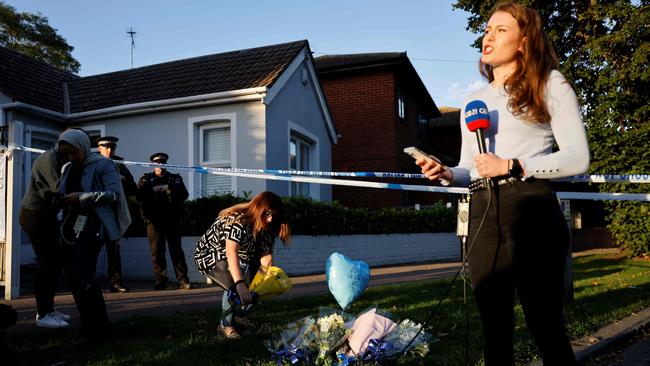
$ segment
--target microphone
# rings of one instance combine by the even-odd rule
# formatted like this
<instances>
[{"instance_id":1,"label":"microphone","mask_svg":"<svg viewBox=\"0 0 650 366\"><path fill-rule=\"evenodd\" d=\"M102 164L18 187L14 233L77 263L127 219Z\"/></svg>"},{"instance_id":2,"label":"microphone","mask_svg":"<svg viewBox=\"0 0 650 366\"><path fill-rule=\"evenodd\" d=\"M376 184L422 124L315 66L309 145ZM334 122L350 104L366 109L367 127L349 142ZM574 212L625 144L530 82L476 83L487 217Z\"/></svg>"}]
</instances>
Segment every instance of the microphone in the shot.
<instances>
[{"instance_id":1,"label":"microphone","mask_svg":"<svg viewBox=\"0 0 650 366\"><path fill-rule=\"evenodd\" d=\"M485 153L487 152L483 130L489 128L490 123L487 105L483 101L477 100L473 100L466 105L464 116L467 128L472 132L475 132L477 139L479 149L479 153ZM491 183L491 179L483 178L484 183L489 192L490 191Z\"/></svg>"},{"instance_id":2,"label":"microphone","mask_svg":"<svg viewBox=\"0 0 650 366\"><path fill-rule=\"evenodd\" d=\"M480 153L486 153L486 148L483 130L489 128L490 123L488 109L485 103L479 100L475 100L468 103L465 109L465 119L466 125L470 131L476 133Z\"/></svg>"}]
</instances>

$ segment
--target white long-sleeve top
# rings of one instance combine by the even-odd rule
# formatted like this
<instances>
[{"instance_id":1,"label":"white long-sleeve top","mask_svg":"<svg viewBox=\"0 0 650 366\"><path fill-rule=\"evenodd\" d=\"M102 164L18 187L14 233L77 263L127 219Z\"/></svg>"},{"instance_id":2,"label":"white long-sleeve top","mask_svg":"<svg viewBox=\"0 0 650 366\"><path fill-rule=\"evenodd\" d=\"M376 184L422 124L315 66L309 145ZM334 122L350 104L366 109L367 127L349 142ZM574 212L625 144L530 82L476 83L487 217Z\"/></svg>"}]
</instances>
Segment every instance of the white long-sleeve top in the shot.
<instances>
[{"instance_id":1,"label":"white long-sleeve top","mask_svg":"<svg viewBox=\"0 0 650 366\"><path fill-rule=\"evenodd\" d=\"M451 168L453 175L452 186L467 186L471 180L480 178L473 159L479 152L476 135L466 127L463 110L470 101L481 100L487 105L490 118L490 126L484 133L487 150L504 159L519 159L524 167L525 178L550 179L584 173L589 165L589 152L586 134L575 93L570 85L559 71L553 70L547 83L547 103L551 117L551 123L532 123L515 116L508 111L508 96L503 87L489 86L472 94L464 100L460 119L462 140L460 161L457 167ZM559 147L558 151L552 152L555 141Z\"/></svg>"}]
</instances>

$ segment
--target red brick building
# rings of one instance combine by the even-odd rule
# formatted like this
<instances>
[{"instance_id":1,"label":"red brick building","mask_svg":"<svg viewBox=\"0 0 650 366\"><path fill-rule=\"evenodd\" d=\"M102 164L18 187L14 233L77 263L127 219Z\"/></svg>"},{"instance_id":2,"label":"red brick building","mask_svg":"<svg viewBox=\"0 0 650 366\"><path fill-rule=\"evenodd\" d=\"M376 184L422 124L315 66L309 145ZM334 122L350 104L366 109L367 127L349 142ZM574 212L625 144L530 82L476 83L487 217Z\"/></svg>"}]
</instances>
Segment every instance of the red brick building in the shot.
<instances>
[{"instance_id":1,"label":"red brick building","mask_svg":"<svg viewBox=\"0 0 650 366\"><path fill-rule=\"evenodd\" d=\"M461 136L460 127L460 108L442 106L439 109L441 116L429 121L429 144L432 148L432 152L434 153L449 166L454 166L458 164L460 157Z\"/></svg>"},{"instance_id":2,"label":"red brick building","mask_svg":"<svg viewBox=\"0 0 650 366\"><path fill-rule=\"evenodd\" d=\"M315 59L316 68L337 132L341 135L338 144L333 145L332 166L335 171L419 172L411 157L402 152L405 147L416 146L426 151L436 153L436 149L431 143L431 121L441 114L405 53L373 53L324 56ZM333 186L333 199L349 207L389 207L410 205L416 203L431 203L441 198L434 195L410 192L351 187ZM401 183L418 184L429 184L420 180L405 180Z\"/></svg>"}]
</instances>

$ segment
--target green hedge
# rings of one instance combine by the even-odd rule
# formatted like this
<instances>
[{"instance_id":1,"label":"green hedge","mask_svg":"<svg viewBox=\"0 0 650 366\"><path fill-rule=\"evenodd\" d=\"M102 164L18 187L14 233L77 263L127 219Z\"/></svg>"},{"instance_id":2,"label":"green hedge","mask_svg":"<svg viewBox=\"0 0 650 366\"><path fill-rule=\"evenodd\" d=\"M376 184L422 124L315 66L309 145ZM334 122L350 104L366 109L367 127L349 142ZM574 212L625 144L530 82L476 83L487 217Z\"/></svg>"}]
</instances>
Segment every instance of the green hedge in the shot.
<instances>
[{"instance_id":1,"label":"green hedge","mask_svg":"<svg viewBox=\"0 0 650 366\"><path fill-rule=\"evenodd\" d=\"M365 234L413 233L432 232L449 232L455 230L455 210L446 208L442 203L437 204L432 207L419 210L390 208L369 210L364 208L347 208L336 202L328 204L305 198L297 198L285 198L284 202L288 220L294 235L342 235Z\"/></svg>"},{"instance_id":2,"label":"green hedge","mask_svg":"<svg viewBox=\"0 0 650 366\"><path fill-rule=\"evenodd\" d=\"M302 197L283 198L288 219L293 235L340 235L440 232L450 232L455 230L455 209L447 208L441 203L417 211L411 208L407 209L389 208L381 209L347 208L336 202L329 204ZM221 210L241 202L247 202L250 198L250 194L240 197L229 194L206 197L186 202L183 226L183 236L200 236L209 228ZM130 205L132 209L133 222L126 236L146 236L146 230L140 217L136 205Z\"/></svg>"}]
</instances>

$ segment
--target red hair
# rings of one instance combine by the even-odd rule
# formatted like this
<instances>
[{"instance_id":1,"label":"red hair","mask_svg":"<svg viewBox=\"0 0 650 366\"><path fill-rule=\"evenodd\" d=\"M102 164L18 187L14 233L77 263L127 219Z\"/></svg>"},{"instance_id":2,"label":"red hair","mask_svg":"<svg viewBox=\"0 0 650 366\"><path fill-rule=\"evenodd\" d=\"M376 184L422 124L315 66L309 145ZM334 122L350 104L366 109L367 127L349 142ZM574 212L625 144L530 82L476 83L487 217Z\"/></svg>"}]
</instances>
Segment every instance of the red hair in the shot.
<instances>
[{"instance_id":1,"label":"red hair","mask_svg":"<svg viewBox=\"0 0 650 366\"><path fill-rule=\"evenodd\" d=\"M268 191L264 191L255 196L251 201L235 205L220 211L219 216L225 216L240 213L244 215L238 220L242 223L251 225L253 229L253 236L256 237L259 233L268 228L274 236L279 237L285 245L289 244L291 236L290 226L285 222L284 206L281 198L277 195ZM271 212L273 216L271 223L267 223L266 216L267 212Z\"/></svg>"},{"instance_id":2,"label":"red hair","mask_svg":"<svg viewBox=\"0 0 650 366\"><path fill-rule=\"evenodd\" d=\"M545 98L547 82L551 71L559 67L557 56L550 41L543 29L540 15L537 11L514 2L508 1L496 5L492 12L505 12L513 16L517 22L525 39L523 52L518 52L515 71L506 79L504 87L509 96L508 110L516 116L520 116L527 121L537 123L550 123L551 117ZM491 82L495 79L491 66L480 62L480 73Z\"/></svg>"}]
</instances>

